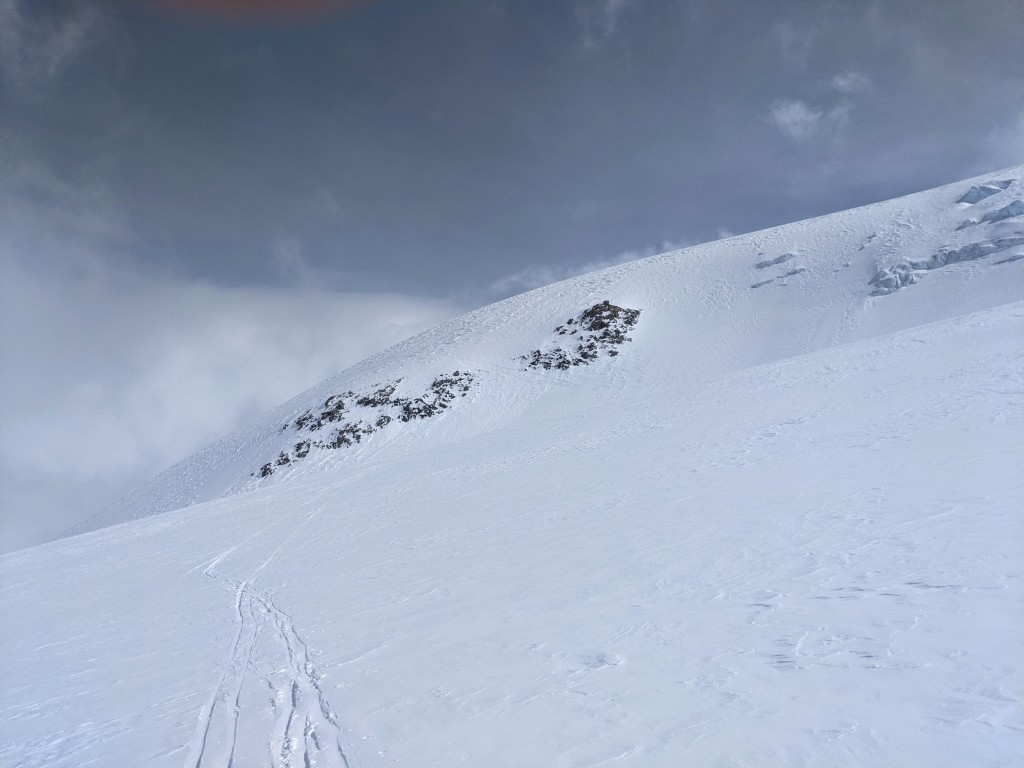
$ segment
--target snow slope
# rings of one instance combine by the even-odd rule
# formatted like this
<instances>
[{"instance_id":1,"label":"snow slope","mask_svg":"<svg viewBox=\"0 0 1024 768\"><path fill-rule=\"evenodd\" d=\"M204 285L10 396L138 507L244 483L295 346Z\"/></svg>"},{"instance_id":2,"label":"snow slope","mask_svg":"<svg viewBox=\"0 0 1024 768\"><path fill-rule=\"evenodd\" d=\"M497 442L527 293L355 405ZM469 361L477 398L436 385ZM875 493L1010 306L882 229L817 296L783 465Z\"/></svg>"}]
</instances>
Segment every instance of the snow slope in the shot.
<instances>
[{"instance_id":1,"label":"snow slope","mask_svg":"<svg viewBox=\"0 0 1024 768\"><path fill-rule=\"evenodd\" d=\"M681 388L744 368L963 314L1021 298L1021 256L1024 252L1024 215L963 227L964 221L981 220L1024 199L1024 166L902 198L652 257L545 287L469 313L385 351L298 396L253 425L188 458L73 532L80 532L272 484L290 476L341 462L354 472L386 445L389 454L422 448L425 428L432 441L445 442L514 424L522 415L551 401L561 411L567 386L573 406L628 381L642 387L670 381ZM265 479L251 474L307 436L280 428L334 395L352 390L365 395L404 376L400 393L413 397L425 392L435 377L468 370L477 379L468 399L476 405L446 415L444 426L417 420L416 428L380 430L351 450L313 453L303 462ZM604 378L525 371L517 358L550 342L554 328L605 298L643 312L631 344ZM981 197L976 204L956 202Z\"/></svg>"},{"instance_id":2,"label":"snow slope","mask_svg":"<svg viewBox=\"0 0 1024 768\"><path fill-rule=\"evenodd\" d=\"M1014 168L921 194L647 259L543 288L472 313L397 346L304 393L254 425L172 468L93 523L129 522L0 557L4 627L0 632L0 764L20 766L637 766L1008 766L1024 751L1024 473L1024 218L1002 214L1024 195L1024 168Z\"/></svg>"}]
</instances>

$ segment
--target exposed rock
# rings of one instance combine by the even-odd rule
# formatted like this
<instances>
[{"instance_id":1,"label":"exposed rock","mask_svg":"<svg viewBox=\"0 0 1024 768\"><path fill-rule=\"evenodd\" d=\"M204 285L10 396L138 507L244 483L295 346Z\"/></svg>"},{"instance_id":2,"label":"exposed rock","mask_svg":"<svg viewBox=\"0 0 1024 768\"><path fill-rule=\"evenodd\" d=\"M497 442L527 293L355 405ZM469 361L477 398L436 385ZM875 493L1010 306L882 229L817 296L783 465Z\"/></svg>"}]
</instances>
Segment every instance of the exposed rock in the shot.
<instances>
[{"instance_id":1,"label":"exposed rock","mask_svg":"<svg viewBox=\"0 0 1024 768\"><path fill-rule=\"evenodd\" d=\"M312 449L337 449L358 444L366 437L396 422L408 422L438 415L470 391L475 376L466 371L457 371L437 376L422 395L412 398L396 395L401 379L376 386L372 391L365 393L350 391L330 396L320 408L307 410L292 422L284 425L283 430L293 429L298 432L317 433L331 429L325 437L317 438L309 437L296 442L292 451L280 453L274 461L266 463L254 474L262 478L273 474L277 467L286 466L306 457Z\"/></svg>"},{"instance_id":2,"label":"exposed rock","mask_svg":"<svg viewBox=\"0 0 1024 768\"><path fill-rule=\"evenodd\" d=\"M620 307L605 300L584 311L575 318L571 318L554 330L555 335L575 337L575 345L567 350L560 345L546 351L537 349L519 359L526 361L526 367L564 370L578 365L587 364L603 355L616 356L619 352L617 346L632 340L626 334L636 325L641 310Z\"/></svg>"},{"instance_id":3,"label":"exposed rock","mask_svg":"<svg viewBox=\"0 0 1024 768\"><path fill-rule=\"evenodd\" d=\"M356 401L357 404L364 407L380 407L389 404L400 380L381 387L370 395L359 397Z\"/></svg>"}]
</instances>

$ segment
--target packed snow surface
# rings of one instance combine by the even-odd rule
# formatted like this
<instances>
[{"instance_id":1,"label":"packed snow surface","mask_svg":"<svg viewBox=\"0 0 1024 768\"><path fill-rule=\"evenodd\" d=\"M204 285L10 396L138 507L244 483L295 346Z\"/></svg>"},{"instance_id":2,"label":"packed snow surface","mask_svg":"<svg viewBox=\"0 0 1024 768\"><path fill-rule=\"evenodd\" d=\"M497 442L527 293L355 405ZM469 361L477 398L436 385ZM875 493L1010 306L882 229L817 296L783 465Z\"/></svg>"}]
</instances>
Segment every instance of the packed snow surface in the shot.
<instances>
[{"instance_id":1,"label":"packed snow surface","mask_svg":"<svg viewBox=\"0 0 1024 768\"><path fill-rule=\"evenodd\" d=\"M0 764L16 766L531 766L1009 766L1024 752L1024 290L1024 224L1013 205L1024 193L1024 168L1014 168L924 193L647 259L553 285L476 311L364 361L173 468L92 521L98 530L1 557Z\"/></svg>"}]
</instances>

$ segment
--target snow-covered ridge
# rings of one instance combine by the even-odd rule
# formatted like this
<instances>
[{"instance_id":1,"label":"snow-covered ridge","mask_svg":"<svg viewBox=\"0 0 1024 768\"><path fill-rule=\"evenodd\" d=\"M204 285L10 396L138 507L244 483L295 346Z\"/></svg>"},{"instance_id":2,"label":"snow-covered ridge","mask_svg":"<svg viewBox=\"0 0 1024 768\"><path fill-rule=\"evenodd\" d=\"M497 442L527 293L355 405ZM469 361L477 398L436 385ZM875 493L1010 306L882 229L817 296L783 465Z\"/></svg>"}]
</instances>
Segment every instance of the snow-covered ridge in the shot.
<instances>
[{"instance_id":1,"label":"snow-covered ridge","mask_svg":"<svg viewBox=\"0 0 1024 768\"><path fill-rule=\"evenodd\" d=\"M262 420L179 463L78 529L86 530L253 489L313 470L354 471L384 451L390 456L425 449L433 443L460 439L513 422L523 410L543 406L568 385L579 402L609 396L597 371L641 372L653 387L683 377L681 384L700 382L736 370L1000 304L1021 297L1024 218L1014 213L1024 193L1024 166L897 199L655 256L547 286L475 311L437 327L374 356L273 410ZM376 420L392 413L360 416L340 444L355 447L314 458L300 439L280 428L340 392L366 393L401 378L406 398L428 392L437 376L457 370L473 372L473 390L456 411L440 409L429 418L376 427ZM634 339L629 355L615 355L617 344L596 343L594 359L576 342L566 317L579 323L583 313L605 301L642 312L643 322L624 321L620 335ZM679 353L692 362L684 371L668 370ZM979 223L964 228L966 210Z\"/></svg>"}]
</instances>

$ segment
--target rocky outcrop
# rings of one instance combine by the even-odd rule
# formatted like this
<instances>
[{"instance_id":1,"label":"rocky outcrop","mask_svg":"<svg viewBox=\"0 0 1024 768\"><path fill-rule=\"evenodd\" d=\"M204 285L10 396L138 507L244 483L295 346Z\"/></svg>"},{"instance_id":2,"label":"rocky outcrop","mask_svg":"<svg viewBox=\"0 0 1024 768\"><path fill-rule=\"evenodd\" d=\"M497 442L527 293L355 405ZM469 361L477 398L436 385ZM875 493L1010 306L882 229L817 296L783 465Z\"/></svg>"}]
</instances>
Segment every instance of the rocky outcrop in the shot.
<instances>
[{"instance_id":1,"label":"rocky outcrop","mask_svg":"<svg viewBox=\"0 0 1024 768\"><path fill-rule=\"evenodd\" d=\"M640 310L620 307L607 300L594 305L555 329L554 335L567 338L565 347L556 341L556 345L547 350L537 349L521 357L528 369L563 370L576 366L588 364L602 356L615 357L620 351L616 348L632 339L626 335L638 322Z\"/></svg>"},{"instance_id":2,"label":"rocky outcrop","mask_svg":"<svg viewBox=\"0 0 1024 768\"><path fill-rule=\"evenodd\" d=\"M288 451L281 451L275 459L266 463L252 474L263 478L273 474L277 468L286 466L304 458L314 449L337 449L358 444L366 437L395 423L405 423L438 415L470 391L475 376L467 371L456 371L450 374L438 375L423 394L415 397L408 397L397 394L401 379L379 385L370 392L358 393L351 390L328 397L320 408L308 409L293 421L281 427L283 431L291 429L303 435Z\"/></svg>"}]
</instances>

